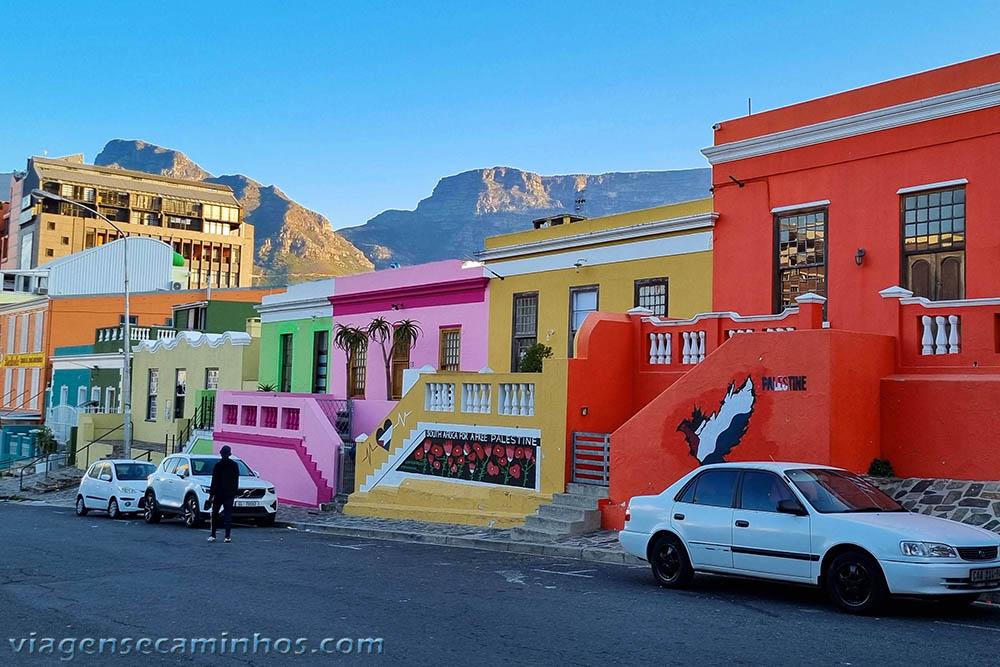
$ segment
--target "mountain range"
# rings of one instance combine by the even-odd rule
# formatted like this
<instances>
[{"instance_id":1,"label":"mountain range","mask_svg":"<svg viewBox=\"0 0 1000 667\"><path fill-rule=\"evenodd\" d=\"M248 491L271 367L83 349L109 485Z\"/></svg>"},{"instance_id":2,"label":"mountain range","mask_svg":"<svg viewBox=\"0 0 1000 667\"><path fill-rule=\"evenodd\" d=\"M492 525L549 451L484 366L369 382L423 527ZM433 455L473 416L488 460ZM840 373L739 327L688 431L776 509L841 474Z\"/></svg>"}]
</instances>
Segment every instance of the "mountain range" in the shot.
<instances>
[{"instance_id":1,"label":"mountain range","mask_svg":"<svg viewBox=\"0 0 1000 667\"><path fill-rule=\"evenodd\" d=\"M264 185L242 174L213 176L181 152L141 141L116 139L108 142L94 164L229 185L243 208L245 220L255 227L256 263L264 282L299 282L331 275L345 275L398 264L413 264L451 258L469 258L482 248L485 237L532 228L530 220L567 211L591 217L650 207L709 196L710 169L697 169L546 176L510 167L495 167L471 170L440 179L430 196L420 201L414 210L386 210L361 225L334 230L328 218L297 203L273 185Z\"/></svg>"}]
</instances>

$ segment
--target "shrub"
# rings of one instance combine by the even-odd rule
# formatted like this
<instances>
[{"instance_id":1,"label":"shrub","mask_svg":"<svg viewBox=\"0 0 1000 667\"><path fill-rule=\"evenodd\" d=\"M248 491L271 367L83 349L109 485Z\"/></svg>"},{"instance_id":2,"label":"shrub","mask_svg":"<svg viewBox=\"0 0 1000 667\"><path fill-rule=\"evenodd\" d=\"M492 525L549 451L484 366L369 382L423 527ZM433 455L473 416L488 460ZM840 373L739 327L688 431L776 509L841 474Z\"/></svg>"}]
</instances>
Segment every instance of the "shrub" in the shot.
<instances>
[{"instance_id":1,"label":"shrub","mask_svg":"<svg viewBox=\"0 0 1000 667\"><path fill-rule=\"evenodd\" d=\"M257 391L262 392L266 392L270 393L277 392L277 388L276 385L269 383L260 383L258 386Z\"/></svg>"},{"instance_id":2,"label":"shrub","mask_svg":"<svg viewBox=\"0 0 1000 667\"><path fill-rule=\"evenodd\" d=\"M895 475L892 465L888 459L875 458L870 465L868 473L869 475L877 477L894 477Z\"/></svg>"},{"instance_id":3,"label":"shrub","mask_svg":"<svg viewBox=\"0 0 1000 667\"><path fill-rule=\"evenodd\" d=\"M518 368L519 372L541 372L544 359L552 357L552 348L541 343L537 343L526 349L522 357Z\"/></svg>"}]
</instances>

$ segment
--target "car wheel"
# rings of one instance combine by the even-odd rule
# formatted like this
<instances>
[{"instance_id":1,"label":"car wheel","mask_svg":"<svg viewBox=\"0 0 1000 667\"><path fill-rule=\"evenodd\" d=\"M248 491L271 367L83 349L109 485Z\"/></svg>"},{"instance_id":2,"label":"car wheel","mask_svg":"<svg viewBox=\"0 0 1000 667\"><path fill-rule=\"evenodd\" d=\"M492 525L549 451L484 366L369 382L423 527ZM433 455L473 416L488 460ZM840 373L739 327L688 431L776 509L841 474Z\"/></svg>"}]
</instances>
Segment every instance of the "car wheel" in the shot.
<instances>
[{"instance_id":1,"label":"car wheel","mask_svg":"<svg viewBox=\"0 0 1000 667\"><path fill-rule=\"evenodd\" d=\"M678 538L672 535L665 535L657 540L650 553L650 562L654 578L660 586L667 588L684 588L691 582L694 572L683 544Z\"/></svg>"},{"instance_id":2,"label":"car wheel","mask_svg":"<svg viewBox=\"0 0 1000 667\"><path fill-rule=\"evenodd\" d=\"M82 517L87 515L89 510L86 507L82 496L78 496L76 500L75 509L76 515Z\"/></svg>"},{"instance_id":3,"label":"car wheel","mask_svg":"<svg viewBox=\"0 0 1000 667\"><path fill-rule=\"evenodd\" d=\"M837 556L830 564L824 576L827 592L832 601L843 611L856 614L871 614L878 610L888 598L888 590L881 570L877 562L868 554L858 551L852 551Z\"/></svg>"},{"instance_id":4,"label":"car wheel","mask_svg":"<svg viewBox=\"0 0 1000 667\"><path fill-rule=\"evenodd\" d=\"M202 524L199 508L198 499L193 495L189 495L185 501L183 512L183 520L186 526L190 528L198 528Z\"/></svg>"},{"instance_id":5,"label":"car wheel","mask_svg":"<svg viewBox=\"0 0 1000 667\"><path fill-rule=\"evenodd\" d=\"M263 526L274 526L276 521L276 513L272 513L265 517L259 518L257 521L258 525Z\"/></svg>"},{"instance_id":6,"label":"car wheel","mask_svg":"<svg viewBox=\"0 0 1000 667\"><path fill-rule=\"evenodd\" d=\"M149 492L145 497L143 516L146 523L151 524L158 523L162 517L158 507L154 492Z\"/></svg>"},{"instance_id":7,"label":"car wheel","mask_svg":"<svg viewBox=\"0 0 1000 667\"><path fill-rule=\"evenodd\" d=\"M108 508L107 512L110 519L115 520L119 519L122 517L118 503L117 498L112 498L109 502Z\"/></svg>"}]
</instances>

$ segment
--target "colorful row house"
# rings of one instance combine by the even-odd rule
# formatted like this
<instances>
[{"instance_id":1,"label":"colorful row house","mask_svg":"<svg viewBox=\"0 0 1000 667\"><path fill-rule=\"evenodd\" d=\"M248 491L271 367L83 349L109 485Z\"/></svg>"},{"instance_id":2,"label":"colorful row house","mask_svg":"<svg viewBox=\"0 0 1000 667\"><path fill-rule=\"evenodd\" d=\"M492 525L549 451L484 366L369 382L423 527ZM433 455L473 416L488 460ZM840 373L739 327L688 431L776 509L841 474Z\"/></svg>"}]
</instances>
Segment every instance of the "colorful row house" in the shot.
<instances>
[{"instance_id":1,"label":"colorful row house","mask_svg":"<svg viewBox=\"0 0 1000 667\"><path fill-rule=\"evenodd\" d=\"M399 404L380 428L358 444L355 478L357 487L344 509L345 513L515 528L525 532L573 532L599 526L597 498L588 494L567 498L567 403L569 360L578 354L580 334L597 311L624 311L640 306L663 317L688 317L711 304L712 230L716 216L708 199L592 219L568 215L535 220L533 229L488 239L480 256L490 274L488 372L458 372L447 369L413 371ZM542 372L520 372L527 352L540 344L551 350Z\"/></svg>"},{"instance_id":2,"label":"colorful row house","mask_svg":"<svg viewBox=\"0 0 1000 667\"><path fill-rule=\"evenodd\" d=\"M287 293L264 298L258 309L261 319L260 392L221 391L218 395L213 440L216 450L226 444L274 483L281 501L313 506L330 501L335 493L353 490L353 443L385 430L387 417L406 390L406 375L416 369L480 370L485 367L490 282L481 263L456 260L347 276L290 286ZM392 332L407 325L414 335L403 344L394 344L392 333L383 338L370 332L372 321L384 321ZM356 334L351 341L339 334L346 329Z\"/></svg>"},{"instance_id":3,"label":"colorful row house","mask_svg":"<svg viewBox=\"0 0 1000 667\"><path fill-rule=\"evenodd\" d=\"M696 466L710 462L769 459L833 464L866 473L875 459L888 460L898 476L993 480L1000 470L1000 457L987 445L1000 424L1000 280L996 270L1000 236L992 221L993 202L1000 198L995 166L1000 140L1000 56L992 56L718 124L714 146L703 151L713 166L715 201L713 311L685 320L668 320L641 309L622 316L602 313L588 319L580 335L578 358L569 362L569 433L601 432L610 444L610 455L597 463L609 469L610 497L601 507L605 526L621 527L626 503L634 495L658 492ZM997 526L986 501L945 503L942 498L923 509L977 525ZM580 474L592 468L579 445Z\"/></svg>"},{"instance_id":4,"label":"colorful row house","mask_svg":"<svg viewBox=\"0 0 1000 667\"><path fill-rule=\"evenodd\" d=\"M768 459L834 464L865 473L876 459L887 459L900 476L995 480L1000 460L984 445L1000 425L1000 281L995 270L1000 238L988 215L1000 193L994 171L1000 135L1000 56L993 56L715 125L715 145L703 151L713 166L714 201L700 210L711 256L698 267L694 248L676 255L692 263L671 276L668 306L639 299L639 282L658 274L626 275L617 264L606 278L635 281L636 299L605 300L602 279L584 274L596 264L582 247L600 234L602 222L559 215L514 238L524 248L504 249L504 237L489 240L482 257L491 273L490 363L494 368L517 370L523 352L539 341L554 348L540 375L420 374L389 420L391 427L358 445L357 489L345 512L520 527L518 531L572 531L594 526L595 511L605 527L621 527L629 498L660 491L694 467L711 462ZM1000 524L979 503L925 508L978 525ZM703 305L673 309L678 282L705 290ZM603 252L628 253L629 240L621 237Z\"/></svg>"}]
</instances>

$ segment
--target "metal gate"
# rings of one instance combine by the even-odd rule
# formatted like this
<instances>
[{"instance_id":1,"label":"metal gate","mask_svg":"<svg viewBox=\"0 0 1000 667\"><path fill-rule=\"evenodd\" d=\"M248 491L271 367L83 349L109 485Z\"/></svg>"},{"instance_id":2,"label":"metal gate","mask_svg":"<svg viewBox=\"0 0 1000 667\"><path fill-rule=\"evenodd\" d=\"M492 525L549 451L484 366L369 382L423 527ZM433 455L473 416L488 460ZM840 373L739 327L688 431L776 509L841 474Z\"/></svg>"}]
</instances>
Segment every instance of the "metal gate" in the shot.
<instances>
[{"instance_id":1,"label":"metal gate","mask_svg":"<svg viewBox=\"0 0 1000 667\"><path fill-rule=\"evenodd\" d=\"M78 426L78 416L79 412L77 408L69 405L59 405L48 409L46 417L46 423L52 431L57 441L61 445L66 444L70 437L72 428Z\"/></svg>"},{"instance_id":2,"label":"metal gate","mask_svg":"<svg viewBox=\"0 0 1000 667\"><path fill-rule=\"evenodd\" d=\"M579 432L573 432L572 463L572 482L605 486L609 485L609 450L610 434Z\"/></svg>"}]
</instances>

